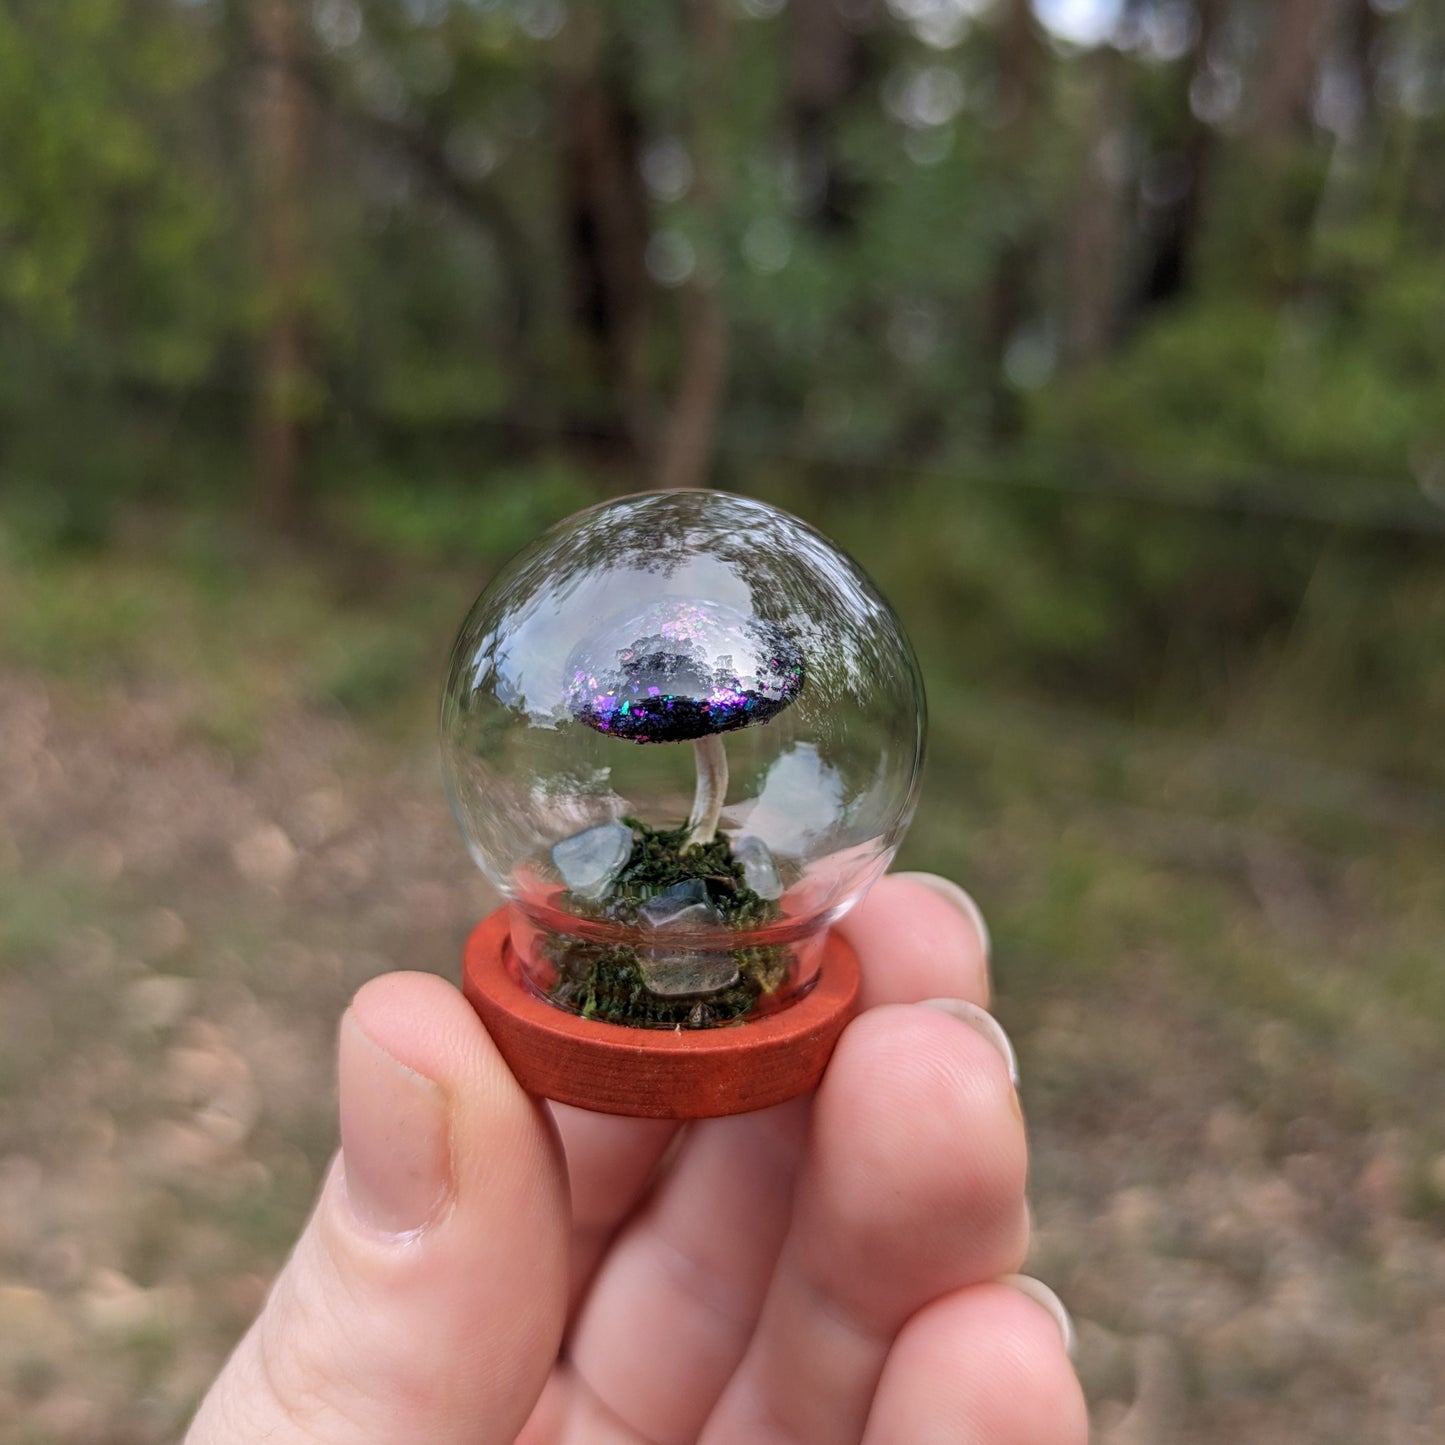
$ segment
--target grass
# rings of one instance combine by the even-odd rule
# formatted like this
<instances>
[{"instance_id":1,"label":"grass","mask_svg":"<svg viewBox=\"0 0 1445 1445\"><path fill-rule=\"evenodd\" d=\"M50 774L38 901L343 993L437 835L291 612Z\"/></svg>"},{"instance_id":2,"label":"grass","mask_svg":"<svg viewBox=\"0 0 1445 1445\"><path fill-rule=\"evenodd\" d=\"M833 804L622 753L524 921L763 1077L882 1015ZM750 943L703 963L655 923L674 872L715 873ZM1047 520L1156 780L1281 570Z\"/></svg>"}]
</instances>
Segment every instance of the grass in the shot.
<instances>
[{"instance_id":1,"label":"grass","mask_svg":"<svg viewBox=\"0 0 1445 1445\"><path fill-rule=\"evenodd\" d=\"M380 581L362 604L349 601L347 592L366 585L327 558L257 556L217 563L211 548L183 538L159 549L52 554L0 567L0 659L94 693L116 684L186 689L191 723L201 736L236 754L254 753L271 719L301 705L332 707L382 729L415 707L417 694L430 684L448 627L483 581L454 569L441 580Z\"/></svg>"},{"instance_id":2,"label":"grass","mask_svg":"<svg viewBox=\"0 0 1445 1445\"><path fill-rule=\"evenodd\" d=\"M1116 722L1011 691L975 687L956 675L931 624L921 629L932 707L930 794L950 799L946 808L925 809L904 855L907 861L974 878L1005 909L998 929L1021 957L1015 966L1030 989L1066 966L1070 980L1107 984L1119 961L1148 949L1175 959L1183 977L1240 1006L1283 1010L1311 1025L1341 1012L1325 984L1353 966L1353 984L1411 1016L1445 1017L1445 976L1434 944L1441 911L1432 891L1445 832L1445 796L1398 786L1390 779L1232 740L1228 728L1206 736ZM250 555L246 544L223 546L216 530L194 525L155 549L54 552L0 566L0 660L70 684L81 701L114 686L170 687L183 693L187 725L198 737L239 758L255 754L273 721L299 708L332 708L393 740L419 740L430 728L434 680L450 631L480 579L458 567L396 568L369 594L335 557ZM1309 906L1352 915L1328 962L1291 963L1260 911L1259 879L1274 859ZM58 877L6 906L1 937L44 930L73 911ZM1315 656L1326 644L1313 629L1298 640L1301 657ZM357 509L364 528L382 526L369 502ZM1363 928L1368 949L1349 942Z\"/></svg>"}]
</instances>

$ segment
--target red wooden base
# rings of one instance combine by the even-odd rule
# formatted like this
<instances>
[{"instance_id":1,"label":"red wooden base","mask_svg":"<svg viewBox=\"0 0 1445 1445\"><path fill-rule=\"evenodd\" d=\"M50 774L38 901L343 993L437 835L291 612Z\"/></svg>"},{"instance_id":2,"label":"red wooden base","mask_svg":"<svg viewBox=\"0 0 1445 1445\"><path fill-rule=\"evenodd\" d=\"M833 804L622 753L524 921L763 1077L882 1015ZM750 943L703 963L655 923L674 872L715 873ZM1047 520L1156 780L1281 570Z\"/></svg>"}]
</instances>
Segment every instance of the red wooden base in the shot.
<instances>
[{"instance_id":1,"label":"red wooden base","mask_svg":"<svg viewBox=\"0 0 1445 1445\"><path fill-rule=\"evenodd\" d=\"M633 1028L586 1019L547 1002L519 978L506 908L489 915L471 933L464 951L463 989L519 1081L530 1093L595 1111L632 1116L683 1119L715 1117L766 1108L816 1088L839 1034L855 1010L860 967L852 948L836 934L826 937L819 980L803 998L779 1011L743 1025L687 1030Z\"/></svg>"}]
</instances>

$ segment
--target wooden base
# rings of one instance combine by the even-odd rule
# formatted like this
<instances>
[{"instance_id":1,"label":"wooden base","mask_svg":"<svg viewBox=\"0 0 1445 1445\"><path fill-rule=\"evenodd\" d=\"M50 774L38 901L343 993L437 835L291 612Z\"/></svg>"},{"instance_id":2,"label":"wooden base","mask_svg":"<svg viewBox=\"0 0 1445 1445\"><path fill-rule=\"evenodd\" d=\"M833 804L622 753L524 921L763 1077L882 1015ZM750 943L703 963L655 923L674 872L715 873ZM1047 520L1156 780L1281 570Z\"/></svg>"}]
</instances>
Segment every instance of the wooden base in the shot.
<instances>
[{"instance_id":1,"label":"wooden base","mask_svg":"<svg viewBox=\"0 0 1445 1445\"><path fill-rule=\"evenodd\" d=\"M681 1119L716 1117L766 1108L812 1090L818 1084L839 1034L855 1010L860 967L852 948L836 934L826 937L818 982L801 999L773 1013L744 1024L692 1030L633 1028L586 1019L547 1002L521 979L511 941L507 909L496 910L474 929L465 946L463 988L517 1078L530 1093L595 1111L630 1116Z\"/></svg>"}]
</instances>

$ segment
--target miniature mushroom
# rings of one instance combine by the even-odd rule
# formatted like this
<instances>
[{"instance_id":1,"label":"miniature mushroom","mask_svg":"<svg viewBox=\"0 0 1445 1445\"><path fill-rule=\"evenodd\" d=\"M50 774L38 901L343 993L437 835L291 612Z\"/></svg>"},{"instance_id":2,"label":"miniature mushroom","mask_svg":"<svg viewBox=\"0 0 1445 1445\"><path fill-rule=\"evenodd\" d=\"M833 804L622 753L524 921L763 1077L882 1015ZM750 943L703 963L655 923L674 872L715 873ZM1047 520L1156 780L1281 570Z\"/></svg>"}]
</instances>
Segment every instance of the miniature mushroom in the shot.
<instances>
[{"instance_id":1,"label":"miniature mushroom","mask_svg":"<svg viewBox=\"0 0 1445 1445\"><path fill-rule=\"evenodd\" d=\"M716 835L728 785L728 765L720 733L767 722L795 701L805 677L802 649L780 626L712 601L668 598L624 619L608 623L575 650L568 664L567 703L573 717L599 732L638 743L693 742L698 778L684 849L706 844Z\"/></svg>"}]
</instances>

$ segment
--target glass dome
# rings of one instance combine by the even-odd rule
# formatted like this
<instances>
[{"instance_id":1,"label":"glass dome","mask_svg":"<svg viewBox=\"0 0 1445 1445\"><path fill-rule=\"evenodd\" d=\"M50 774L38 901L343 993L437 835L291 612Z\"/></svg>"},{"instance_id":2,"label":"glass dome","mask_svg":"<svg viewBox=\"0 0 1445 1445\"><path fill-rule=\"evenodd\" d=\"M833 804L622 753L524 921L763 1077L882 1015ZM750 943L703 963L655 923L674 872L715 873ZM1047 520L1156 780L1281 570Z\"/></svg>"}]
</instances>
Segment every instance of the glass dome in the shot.
<instances>
[{"instance_id":1,"label":"glass dome","mask_svg":"<svg viewBox=\"0 0 1445 1445\"><path fill-rule=\"evenodd\" d=\"M766 1015L799 998L815 981L824 933L886 869L913 811L924 740L924 701L916 660L895 614L857 565L805 523L765 503L713 491L638 494L590 509L561 522L511 561L475 602L453 646L441 712L442 765L452 808L474 860L509 901L514 965L528 985L556 1005L601 1021L647 1027L708 1027Z\"/></svg>"}]
</instances>

